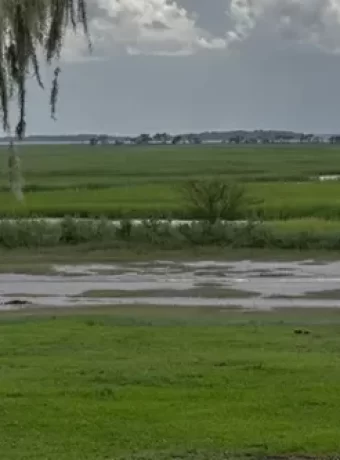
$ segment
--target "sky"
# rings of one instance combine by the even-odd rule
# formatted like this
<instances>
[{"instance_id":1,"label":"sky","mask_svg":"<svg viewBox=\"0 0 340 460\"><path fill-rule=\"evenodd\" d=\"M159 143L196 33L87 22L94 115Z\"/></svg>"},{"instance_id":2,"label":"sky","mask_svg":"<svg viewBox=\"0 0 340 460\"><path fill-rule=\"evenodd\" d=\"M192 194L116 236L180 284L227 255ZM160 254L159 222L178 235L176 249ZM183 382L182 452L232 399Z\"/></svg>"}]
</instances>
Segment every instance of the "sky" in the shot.
<instances>
[{"instance_id":1,"label":"sky","mask_svg":"<svg viewBox=\"0 0 340 460\"><path fill-rule=\"evenodd\" d=\"M76 36L71 32L67 35L62 56L62 73L60 77L60 94L56 121L50 120L48 103L49 93L38 88L33 81L29 82L28 134L57 134L98 133L133 135L144 132L195 132L215 130L254 129L278 129L329 134L340 132L340 0L176 0L87 0L90 30L93 49L91 54L81 33ZM47 84L52 70L44 69L45 80Z\"/></svg>"}]
</instances>

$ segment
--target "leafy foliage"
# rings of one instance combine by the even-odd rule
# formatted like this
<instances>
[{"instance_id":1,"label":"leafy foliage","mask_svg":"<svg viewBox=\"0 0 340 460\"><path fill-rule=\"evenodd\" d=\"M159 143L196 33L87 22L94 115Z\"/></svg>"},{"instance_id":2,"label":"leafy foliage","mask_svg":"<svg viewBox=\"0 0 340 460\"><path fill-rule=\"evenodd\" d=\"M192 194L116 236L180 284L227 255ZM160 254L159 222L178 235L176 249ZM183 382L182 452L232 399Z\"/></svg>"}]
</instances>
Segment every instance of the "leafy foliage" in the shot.
<instances>
[{"instance_id":1,"label":"leafy foliage","mask_svg":"<svg viewBox=\"0 0 340 460\"><path fill-rule=\"evenodd\" d=\"M245 202L245 192L244 187L233 183L227 182L217 179L208 179L206 180L195 180L187 182L183 188L184 196L189 205L192 215L200 219L205 219L210 222L214 222L220 219L233 220L239 218L242 212Z\"/></svg>"},{"instance_id":2,"label":"leafy foliage","mask_svg":"<svg viewBox=\"0 0 340 460\"><path fill-rule=\"evenodd\" d=\"M121 221L118 225L104 218L95 220L88 219L82 220L66 217L58 223L44 220L4 220L0 222L0 247L11 249L23 247L39 248L44 247L55 247L61 245L89 244L92 248L100 247L115 248L124 247L135 248L137 252L141 249L155 248L167 250L193 248L200 246L228 248L251 248L258 249L273 248L281 250L340 250L340 230L321 228L306 231L303 225L291 226L289 222L285 225L274 223L249 223L245 224L216 222L210 223L206 221L189 224L174 225L170 222L158 221L153 219L143 221L138 224L125 220Z\"/></svg>"},{"instance_id":3,"label":"leafy foliage","mask_svg":"<svg viewBox=\"0 0 340 460\"><path fill-rule=\"evenodd\" d=\"M24 136L26 125L25 117L26 113L26 85L27 79L32 73L39 86L43 87L40 71L39 52L42 51L45 58L48 63L59 59L66 31L71 26L76 31L78 25L82 25L85 34L88 38L86 0L0 0L0 108L4 130L9 132L9 102L16 95L19 109L19 119L15 129L19 140ZM54 74L50 100L52 117L54 117L58 93L58 77L61 70L57 67Z\"/></svg>"}]
</instances>

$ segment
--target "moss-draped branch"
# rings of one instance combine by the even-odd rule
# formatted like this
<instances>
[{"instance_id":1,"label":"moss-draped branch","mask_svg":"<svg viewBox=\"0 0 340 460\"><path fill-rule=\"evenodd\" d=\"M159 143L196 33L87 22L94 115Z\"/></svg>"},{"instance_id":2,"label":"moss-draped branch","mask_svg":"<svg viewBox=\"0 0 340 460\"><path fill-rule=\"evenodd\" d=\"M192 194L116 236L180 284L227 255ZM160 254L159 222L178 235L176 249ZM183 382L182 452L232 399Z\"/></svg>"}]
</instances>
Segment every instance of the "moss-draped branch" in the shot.
<instances>
[{"instance_id":1,"label":"moss-draped branch","mask_svg":"<svg viewBox=\"0 0 340 460\"><path fill-rule=\"evenodd\" d=\"M27 77L33 74L39 86L44 87L40 74L40 63L38 54L42 49L44 57L48 63L59 59L66 31L71 26L75 31L80 24L88 38L86 0L0 0L0 111L4 130L9 132L9 104L13 97L17 98L19 113L19 117L16 127L16 134L20 140L24 135L26 126L26 87ZM50 98L51 114L55 115L58 92L58 77L60 70L58 66L54 73Z\"/></svg>"}]
</instances>

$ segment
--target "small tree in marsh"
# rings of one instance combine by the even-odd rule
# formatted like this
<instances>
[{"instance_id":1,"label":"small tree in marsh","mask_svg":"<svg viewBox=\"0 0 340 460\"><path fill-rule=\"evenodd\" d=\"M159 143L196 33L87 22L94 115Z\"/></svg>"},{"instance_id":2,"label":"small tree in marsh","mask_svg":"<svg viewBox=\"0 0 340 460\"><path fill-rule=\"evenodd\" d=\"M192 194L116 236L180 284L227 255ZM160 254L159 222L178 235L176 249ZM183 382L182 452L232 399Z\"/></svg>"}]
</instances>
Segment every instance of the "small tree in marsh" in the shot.
<instances>
[{"instance_id":1,"label":"small tree in marsh","mask_svg":"<svg viewBox=\"0 0 340 460\"><path fill-rule=\"evenodd\" d=\"M213 223L219 220L235 220L241 217L243 209L246 203L245 188L237 184L228 182L218 179L206 179L204 180L195 180L185 183L182 188L182 192L187 203L191 215L195 218L206 220Z\"/></svg>"}]
</instances>

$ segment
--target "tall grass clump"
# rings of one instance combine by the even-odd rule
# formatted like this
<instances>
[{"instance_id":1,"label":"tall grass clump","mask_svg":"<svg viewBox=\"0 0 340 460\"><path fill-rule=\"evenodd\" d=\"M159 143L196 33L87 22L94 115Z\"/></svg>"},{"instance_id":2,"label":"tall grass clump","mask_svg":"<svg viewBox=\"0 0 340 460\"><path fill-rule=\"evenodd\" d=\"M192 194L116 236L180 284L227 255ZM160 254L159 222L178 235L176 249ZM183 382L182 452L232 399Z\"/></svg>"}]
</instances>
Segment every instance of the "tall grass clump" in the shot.
<instances>
[{"instance_id":1,"label":"tall grass clump","mask_svg":"<svg viewBox=\"0 0 340 460\"><path fill-rule=\"evenodd\" d=\"M182 193L188 208L189 214L193 218L205 220L211 223L221 220L237 220L242 216L246 202L245 188L238 184L218 179L206 179L204 180L194 180L186 182L182 187Z\"/></svg>"}]
</instances>

